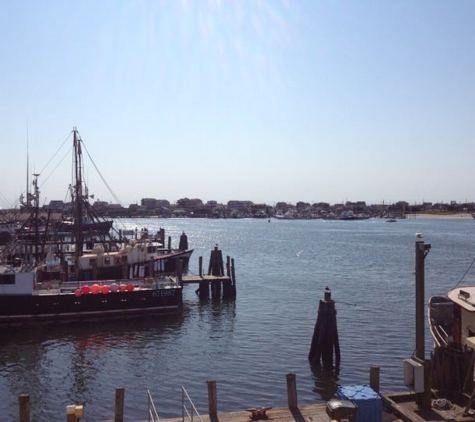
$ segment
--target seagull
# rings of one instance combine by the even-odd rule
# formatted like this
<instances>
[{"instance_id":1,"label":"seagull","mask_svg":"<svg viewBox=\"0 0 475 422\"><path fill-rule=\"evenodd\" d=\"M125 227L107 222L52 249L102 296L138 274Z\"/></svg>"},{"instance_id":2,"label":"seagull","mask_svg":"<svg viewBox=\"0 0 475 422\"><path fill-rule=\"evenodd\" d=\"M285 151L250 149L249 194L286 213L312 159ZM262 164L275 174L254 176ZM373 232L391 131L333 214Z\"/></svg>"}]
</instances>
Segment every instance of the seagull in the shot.
<instances>
[{"instance_id":1,"label":"seagull","mask_svg":"<svg viewBox=\"0 0 475 422\"><path fill-rule=\"evenodd\" d=\"M416 238L422 238L423 237L422 234L422 232L421 234L418 230L415 234Z\"/></svg>"},{"instance_id":2,"label":"seagull","mask_svg":"<svg viewBox=\"0 0 475 422\"><path fill-rule=\"evenodd\" d=\"M302 250L297 253L296 254L297 257L301 256L299 255L304 251Z\"/></svg>"}]
</instances>

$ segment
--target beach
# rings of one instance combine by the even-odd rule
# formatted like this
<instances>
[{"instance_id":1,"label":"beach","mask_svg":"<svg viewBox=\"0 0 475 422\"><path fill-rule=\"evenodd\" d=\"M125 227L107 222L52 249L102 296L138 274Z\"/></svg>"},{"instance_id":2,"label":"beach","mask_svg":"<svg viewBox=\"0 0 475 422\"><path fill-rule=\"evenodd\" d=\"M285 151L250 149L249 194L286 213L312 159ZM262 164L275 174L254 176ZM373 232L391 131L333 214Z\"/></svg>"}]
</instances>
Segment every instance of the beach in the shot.
<instances>
[{"instance_id":1,"label":"beach","mask_svg":"<svg viewBox=\"0 0 475 422\"><path fill-rule=\"evenodd\" d=\"M407 214L407 218L414 218L435 219L473 219L473 217L471 213L420 213L416 214Z\"/></svg>"}]
</instances>

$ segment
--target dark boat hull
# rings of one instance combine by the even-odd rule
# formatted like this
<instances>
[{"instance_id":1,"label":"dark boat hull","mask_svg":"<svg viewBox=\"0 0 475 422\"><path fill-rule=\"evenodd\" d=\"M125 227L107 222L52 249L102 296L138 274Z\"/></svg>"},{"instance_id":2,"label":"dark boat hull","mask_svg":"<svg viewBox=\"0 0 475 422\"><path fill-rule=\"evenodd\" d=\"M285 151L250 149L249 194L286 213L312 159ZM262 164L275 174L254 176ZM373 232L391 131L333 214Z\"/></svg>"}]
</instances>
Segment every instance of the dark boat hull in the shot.
<instances>
[{"instance_id":1,"label":"dark boat hull","mask_svg":"<svg viewBox=\"0 0 475 422\"><path fill-rule=\"evenodd\" d=\"M117 292L105 294L88 294L77 297L73 292L67 293L32 295L0 295L0 325L36 323L56 321L65 322L77 320L118 318L141 315L174 314L180 311L182 304L182 288L164 288L162 289L141 289L128 292Z\"/></svg>"}]
</instances>

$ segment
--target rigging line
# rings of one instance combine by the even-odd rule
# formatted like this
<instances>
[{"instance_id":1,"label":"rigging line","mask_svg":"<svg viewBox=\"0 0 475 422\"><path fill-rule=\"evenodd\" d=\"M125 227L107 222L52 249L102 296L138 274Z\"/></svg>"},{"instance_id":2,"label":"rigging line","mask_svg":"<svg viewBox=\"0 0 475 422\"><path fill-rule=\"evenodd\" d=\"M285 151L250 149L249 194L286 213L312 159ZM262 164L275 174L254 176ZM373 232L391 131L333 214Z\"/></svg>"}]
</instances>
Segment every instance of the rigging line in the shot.
<instances>
[{"instance_id":1,"label":"rigging line","mask_svg":"<svg viewBox=\"0 0 475 422\"><path fill-rule=\"evenodd\" d=\"M475 256L468 268L463 275L459 281L454 287L455 288L461 283L466 275L470 270L473 265L474 265L475 261Z\"/></svg>"},{"instance_id":2,"label":"rigging line","mask_svg":"<svg viewBox=\"0 0 475 422\"><path fill-rule=\"evenodd\" d=\"M386 312L387 310L386 308L370 307L365 306L357 304L358 303L351 303L338 300L334 300L336 304L337 303L340 303L351 306L358 307L365 310L371 311L375 311Z\"/></svg>"},{"instance_id":3,"label":"rigging line","mask_svg":"<svg viewBox=\"0 0 475 422\"><path fill-rule=\"evenodd\" d=\"M45 170L46 168L51 162L54 158L59 152L66 142L70 137L72 132L69 133L69 134L58 149L48 162L46 164L40 172L41 175ZM55 170L57 167L56 165ZM61 159L60 163L62 161ZM69 153L69 150L68 151ZM63 158L64 160L64 157Z\"/></svg>"},{"instance_id":4,"label":"rigging line","mask_svg":"<svg viewBox=\"0 0 475 422\"><path fill-rule=\"evenodd\" d=\"M93 165L100 177L103 182L109 191L117 202L119 204L123 207L124 206L108 184L102 175L91 156L90 155L83 141L81 140L82 145L86 152Z\"/></svg>"},{"instance_id":5,"label":"rigging line","mask_svg":"<svg viewBox=\"0 0 475 422\"><path fill-rule=\"evenodd\" d=\"M108 184L105 179L102 175L94 161L88 151L82 139L80 139L81 143L82 143L83 147L87 154L94 167L99 175L101 179L118 204L125 208L123 204L117 196L112 190L110 186ZM143 228L144 226L136 220L132 219L136 224L137 225Z\"/></svg>"},{"instance_id":6,"label":"rigging line","mask_svg":"<svg viewBox=\"0 0 475 422\"><path fill-rule=\"evenodd\" d=\"M54 172L59 166L70 152L72 148L72 147L68 149L62 158L53 169L49 174L47 177L42 179L42 182L39 187L41 188L45 183L52 175ZM47 167L45 166L43 170ZM40 175L42 173L41 171ZM51 163L51 160L50 161Z\"/></svg>"}]
</instances>

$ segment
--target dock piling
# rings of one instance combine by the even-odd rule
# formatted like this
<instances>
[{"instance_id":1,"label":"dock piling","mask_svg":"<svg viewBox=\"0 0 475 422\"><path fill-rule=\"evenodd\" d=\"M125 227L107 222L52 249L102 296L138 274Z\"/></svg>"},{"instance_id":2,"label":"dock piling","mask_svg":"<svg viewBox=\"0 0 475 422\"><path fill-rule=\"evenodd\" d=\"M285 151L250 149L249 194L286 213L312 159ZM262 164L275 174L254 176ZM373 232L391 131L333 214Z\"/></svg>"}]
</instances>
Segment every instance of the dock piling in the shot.
<instances>
[{"instance_id":1,"label":"dock piling","mask_svg":"<svg viewBox=\"0 0 475 422\"><path fill-rule=\"evenodd\" d=\"M378 366L371 366L370 369L370 388L374 390L375 392L379 393L380 387L380 367Z\"/></svg>"},{"instance_id":2,"label":"dock piling","mask_svg":"<svg viewBox=\"0 0 475 422\"><path fill-rule=\"evenodd\" d=\"M324 368L333 369L333 352L335 352L335 366L339 368L340 362L340 352L338 335L336 317L337 312L335 308L335 302L331 298L330 288L326 285L324 296L324 300L320 300L318 314L313 336L311 347L308 358L310 361L319 365L321 361Z\"/></svg>"},{"instance_id":3,"label":"dock piling","mask_svg":"<svg viewBox=\"0 0 475 422\"><path fill-rule=\"evenodd\" d=\"M287 385L287 389L288 405L289 409L297 409L298 407L297 393L296 382L296 374L294 373L287 373L286 376Z\"/></svg>"},{"instance_id":4,"label":"dock piling","mask_svg":"<svg viewBox=\"0 0 475 422\"><path fill-rule=\"evenodd\" d=\"M21 394L19 397L19 422L30 422L30 412L29 395L27 394Z\"/></svg>"},{"instance_id":5,"label":"dock piling","mask_svg":"<svg viewBox=\"0 0 475 422\"><path fill-rule=\"evenodd\" d=\"M217 415L217 394L216 381L214 380L209 380L207 381L208 393L208 400L209 416L212 417L216 417Z\"/></svg>"},{"instance_id":6,"label":"dock piling","mask_svg":"<svg viewBox=\"0 0 475 422\"><path fill-rule=\"evenodd\" d=\"M115 402L115 417L114 422L124 422L124 403L125 389L123 388L118 388L116 389Z\"/></svg>"}]
</instances>

